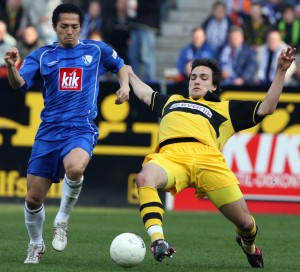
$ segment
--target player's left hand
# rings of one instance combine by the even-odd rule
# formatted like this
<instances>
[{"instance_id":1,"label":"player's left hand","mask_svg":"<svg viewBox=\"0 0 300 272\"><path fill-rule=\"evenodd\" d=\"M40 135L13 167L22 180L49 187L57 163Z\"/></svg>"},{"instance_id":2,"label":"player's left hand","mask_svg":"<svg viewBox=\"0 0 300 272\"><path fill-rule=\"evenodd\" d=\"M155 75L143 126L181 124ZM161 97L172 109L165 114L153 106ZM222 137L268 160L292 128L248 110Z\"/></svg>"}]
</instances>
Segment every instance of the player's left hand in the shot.
<instances>
[{"instance_id":1,"label":"player's left hand","mask_svg":"<svg viewBox=\"0 0 300 272\"><path fill-rule=\"evenodd\" d=\"M120 88L116 93L117 97L115 101L115 104L120 104L124 103L124 102L129 100L129 96L130 88L126 89L124 88Z\"/></svg>"},{"instance_id":2,"label":"player's left hand","mask_svg":"<svg viewBox=\"0 0 300 272\"><path fill-rule=\"evenodd\" d=\"M278 69L284 70L285 71L290 67L292 63L295 59L295 56L296 48L295 48L290 47L285 50L282 50L279 56L278 61Z\"/></svg>"}]
</instances>

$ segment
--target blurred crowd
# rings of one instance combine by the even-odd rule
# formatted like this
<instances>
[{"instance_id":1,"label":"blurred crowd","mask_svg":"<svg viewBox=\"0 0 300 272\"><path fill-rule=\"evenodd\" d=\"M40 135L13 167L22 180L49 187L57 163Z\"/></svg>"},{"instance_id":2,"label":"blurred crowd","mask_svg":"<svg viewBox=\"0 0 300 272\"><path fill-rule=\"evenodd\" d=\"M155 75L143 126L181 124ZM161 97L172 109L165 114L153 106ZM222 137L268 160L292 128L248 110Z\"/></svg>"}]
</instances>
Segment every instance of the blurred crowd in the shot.
<instances>
[{"instance_id":1,"label":"blurred crowd","mask_svg":"<svg viewBox=\"0 0 300 272\"><path fill-rule=\"evenodd\" d=\"M300 49L300 0L225 0L215 2L211 8L211 13L201 20L201 24L195 25L185 46L178 52L176 80L186 80L190 72L192 61L197 58L213 58L219 61L222 71L223 85L237 85L270 84L274 76L278 54L284 48L291 46ZM161 22L166 18L169 7L176 5L176 1L168 0L58 0L0 0L0 77L6 77L5 64L3 57L8 48L15 46L20 50L20 62L32 51L43 45L55 42L56 36L52 28L52 11L58 4L70 2L79 5L84 12L84 19L80 38L101 40L111 45L144 81L156 81L156 64L155 57L156 39L160 32ZM286 85L300 85L300 53L296 61L289 71L286 77ZM104 80L110 80L109 74Z\"/></svg>"},{"instance_id":2,"label":"blurred crowd","mask_svg":"<svg viewBox=\"0 0 300 272\"><path fill-rule=\"evenodd\" d=\"M216 1L212 7L210 13L201 25L195 26L191 34L191 39L181 50L177 61L177 65L179 80L183 80L187 78L191 69L191 62L196 58L214 58L218 60L220 64L222 72L223 85L269 85L273 80L275 73L277 59L281 50L291 46L297 48L298 52L296 61L287 72L285 83L287 85L295 86L300 84L300 57L299 53L300 45L300 2L291 0L227 0L225 1Z\"/></svg>"},{"instance_id":3,"label":"blurred crowd","mask_svg":"<svg viewBox=\"0 0 300 272\"><path fill-rule=\"evenodd\" d=\"M71 3L76 4L81 7L84 13L84 20L82 26L80 39L94 39L103 41L112 46L125 61L126 63L130 63L134 70L146 81L154 81L156 76L155 61L155 46L156 38L159 32L161 17L166 0L88 0L0 0L0 77L6 76L6 69L3 57L8 48L15 46L20 50L20 63L32 51L43 45L50 44L56 41L56 36L52 26L52 13L54 8L61 3ZM109 80L109 76L105 79Z\"/></svg>"}]
</instances>

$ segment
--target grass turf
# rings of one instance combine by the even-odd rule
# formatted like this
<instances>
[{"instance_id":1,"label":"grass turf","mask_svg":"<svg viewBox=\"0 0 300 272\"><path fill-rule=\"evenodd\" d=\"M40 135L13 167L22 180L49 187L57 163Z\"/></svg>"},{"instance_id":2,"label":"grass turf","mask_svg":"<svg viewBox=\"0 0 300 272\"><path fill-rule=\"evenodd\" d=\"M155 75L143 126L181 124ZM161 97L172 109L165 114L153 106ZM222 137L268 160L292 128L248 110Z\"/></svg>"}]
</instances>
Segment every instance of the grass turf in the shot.
<instances>
[{"instance_id":1,"label":"grass turf","mask_svg":"<svg viewBox=\"0 0 300 272\"><path fill-rule=\"evenodd\" d=\"M166 239L173 244L177 251L172 259L167 259L160 263L155 261L149 249L149 239L145 231L137 209L110 209L75 207L70 220L68 246L64 252L58 253L51 247L52 231L52 223L58 207L46 207L46 220L44 226L44 238L46 245L46 251L39 265L22 264L25 260L28 241L27 232L24 223L23 206L0 205L0 231L1 235L0 244L0 271L15 272L20 271L67 272L82 271L86 272L93 271L153 271L157 272L162 271L247 271L252 269L249 265L244 254L235 241L234 225L230 224L221 214L188 212L166 212L164 220ZM264 255L265 271L299 271L300 263L300 256L299 245L300 237L299 230L300 216L259 215L255 215L259 228L258 243ZM123 232L134 232L143 238L147 246L147 251L145 259L139 266L132 268L120 268L111 259L109 253L110 244L114 237Z\"/></svg>"}]
</instances>

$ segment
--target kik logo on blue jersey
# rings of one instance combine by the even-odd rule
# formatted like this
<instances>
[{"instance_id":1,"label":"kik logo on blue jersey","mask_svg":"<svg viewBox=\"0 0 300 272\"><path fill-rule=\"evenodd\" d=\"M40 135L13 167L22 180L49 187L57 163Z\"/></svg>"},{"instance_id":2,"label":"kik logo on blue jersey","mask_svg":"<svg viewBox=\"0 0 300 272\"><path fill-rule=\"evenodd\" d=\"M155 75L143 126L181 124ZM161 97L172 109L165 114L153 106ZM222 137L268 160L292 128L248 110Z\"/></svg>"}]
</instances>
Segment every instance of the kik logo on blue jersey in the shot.
<instances>
[{"instance_id":1,"label":"kik logo on blue jersey","mask_svg":"<svg viewBox=\"0 0 300 272\"><path fill-rule=\"evenodd\" d=\"M80 68L60 68L59 71L59 90L62 91L81 91L82 89L82 69Z\"/></svg>"}]
</instances>

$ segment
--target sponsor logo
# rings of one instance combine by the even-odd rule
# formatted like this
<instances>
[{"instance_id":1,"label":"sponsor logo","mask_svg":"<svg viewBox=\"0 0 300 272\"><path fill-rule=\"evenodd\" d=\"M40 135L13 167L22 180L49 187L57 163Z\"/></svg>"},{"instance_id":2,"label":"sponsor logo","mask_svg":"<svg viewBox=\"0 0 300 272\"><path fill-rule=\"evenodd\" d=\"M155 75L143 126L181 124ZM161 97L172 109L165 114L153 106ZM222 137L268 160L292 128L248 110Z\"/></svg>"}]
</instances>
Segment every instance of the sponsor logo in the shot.
<instances>
[{"instance_id":1,"label":"sponsor logo","mask_svg":"<svg viewBox=\"0 0 300 272\"><path fill-rule=\"evenodd\" d=\"M212 112L207 108L203 106L191 103L179 102L181 103L174 103L170 108L170 109L183 108L191 109L196 110L203 113L204 114L208 117L211 118L212 116Z\"/></svg>"},{"instance_id":2,"label":"sponsor logo","mask_svg":"<svg viewBox=\"0 0 300 272\"><path fill-rule=\"evenodd\" d=\"M117 57L117 53L114 49L113 51L112 56L115 60Z\"/></svg>"},{"instance_id":3,"label":"sponsor logo","mask_svg":"<svg viewBox=\"0 0 300 272\"><path fill-rule=\"evenodd\" d=\"M47 66L50 67L51 67L57 64L59 62L57 61L52 61L48 63Z\"/></svg>"},{"instance_id":4,"label":"sponsor logo","mask_svg":"<svg viewBox=\"0 0 300 272\"><path fill-rule=\"evenodd\" d=\"M59 71L59 90L62 91L81 91L82 89L82 69L80 68L60 68Z\"/></svg>"},{"instance_id":5,"label":"sponsor logo","mask_svg":"<svg viewBox=\"0 0 300 272\"><path fill-rule=\"evenodd\" d=\"M90 65L93 59L94 58L90 55L85 55L81 57L83 58L82 59L85 65L88 66Z\"/></svg>"}]
</instances>

